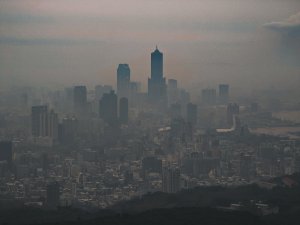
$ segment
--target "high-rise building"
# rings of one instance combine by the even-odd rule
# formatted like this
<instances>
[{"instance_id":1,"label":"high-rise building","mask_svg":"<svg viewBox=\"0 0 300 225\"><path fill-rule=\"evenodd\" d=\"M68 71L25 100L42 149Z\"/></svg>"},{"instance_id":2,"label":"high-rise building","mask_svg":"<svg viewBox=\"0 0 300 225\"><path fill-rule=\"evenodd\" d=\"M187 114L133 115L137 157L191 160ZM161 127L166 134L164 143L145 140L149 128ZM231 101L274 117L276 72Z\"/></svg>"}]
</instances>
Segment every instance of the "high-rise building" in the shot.
<instances>
[{"instance_id":1,"label":"high-rise building","mask_svg":"<svg viewBox=\"0 0 300 225\"><path fill-rule=\"evenodd\" d=\"M243 179L249 180L254 173L254 169L253 160L251 156L249 155L242 154L240 157L240 177L245 178Z\"/></svg>"},{"instance_id":2,"label":"high-rise building","mask_svg":"<svg viewBox=\"0 0 300 225\"><path fill-rule=\"evenodd\" d=\"M7 165L11 165L13 159L13 155L12 142L10 141L0 141L0 161L5 161L9 164Z\"/></svg>"},{"instance_id":3,"label":"high-rise building","mask_svg":"<svg viewBox=\"0 0 300 225\"><path fill-rule=\"evenodd\" d=\"M183 105L187 105L190 101L190 93L184 89L179 89L179 96L178 96L180 104Z\"/></svg>"},{"instance_id":4,"label":"high-rise building","mask_svg":"<svg viewBox=\"0 0 300 225\"><path fill-rule=\"evenodd\" d=\"M197 105L196 105L192 103L188 103L187 106L187 113L186 117L187 115L186 119L187 117L187 122L192 124L194 126L198 125L197 124L197 113L198 115Z\"/></svg>"},{"instance_id":5,"label":"high-rise building","mask_svg":"<svg viewBox=\"0 0 300 225\"><path fill-rule=\"evenodd\" d=\"M114 91L111 91L109 94L105 93L102 97L99 103L99 113L101 118L106 122L110 124L113 124L117 122L118 120L118 100L117 96Z\"/></svg>"},{"instance_id":6,"label":"high-rise building","mask_svg":"<svg viewBox=\"0 0 300 225\"><path fill-rule=\"evenodd\" d=\"M87 90L86 86L75 86L73 90L73 104L75 112L79 114L85 113L87 105Z\"/></svg>"},{"instance_id":7,"label":"high-rise building","mask_svg":"<svg viewBox=\"0 0 300 225\"><path fill-rule=\"evenodd\" d=\"M156 47L155 51L151 53L151 78L148 79L148 93L149 97L152 102L159 102L165 104L166 102L166 82L164 77L163 76L163 55Z\"/></svg>"},{"instance_id":8,"label":"high-rise building","mask_svg":"<svg viewBox=\"0 0 300 225\"><path fill-rule=\"evenodd\" d=\"M173 79L169 79L168 81L167 90L168 103L169 105L178 102L179 99L177 98L179 97L178 94L177 80Z\"/></svg>"},{"instance_id":9,"label":"high-rise building","mask_svg":"<svg viewBox=\"0 0 300 225\"><path fill-rule=\"evenodd\" d=\"M229 85L227 84L220 84L219 87L219 103L222 104L227 104L229 100Z\"/></svg>"},{"instance_id":10,"label":"high-rise building","mask_svg":"<svg viewBox=\"0 0 300 225\"><path fill-rule=\"evenodd\" d=\"M120 99L119 104L119 119L121 124L127 124L128 122L128 99L124 97Z\"/></svg>"},{"instance_id":11,"label":"high-rise building","mask_svg":"<svg viewBox=\"0 0 300 225\"><path fill-rule=\"evenodd\" d=\"M32 107L31 120L32 136L37 137L43 137L48 136L48 108L46 105L43 105L39 106L34 106Z\"/></svg>"},{"instance_id":12,"label":"high-rise building","mask_svg":"<svg viewBox=\"0 0 300 225\"><path fill-rule=\"evenodd\" d=\"M45 104L40 106L34 106L32 107L31 120L32 136L35 137L50 137L54 140L58 139L58 116L52 109L49 113L48 108Z\"/></svg>"},{"instance_id":13,"label":"high-rise building","mask_svg":"<svg viewBox=\"0 0 300 225\"><path fill-rule=\"evenodd\" d=\"M164 79L163 78L163 54L159 51L157 47L155 51L151 53L151 79L158 80Z\"/></svg>"},{"instance_id":14,"label":"high-rise building","mask_svg":"<svg viewBox=\"0 0 300 225\"><path fill-rule=\"evenodd\" d=\"M162 177L162 191L168 193L175 193L179 191L180 191L180 169L176 167L172 167L171 166L163 168Z\"/></svg>"},{"instance_id":15,"label":"high-rise building","mask_svg":"<svg viewBox=\"0 0 300 225\"><path fill-rule=\"evenodd\" d=\"M52 110L51 110L48 115L48 129L47 136L51 137L56 140L58 139L58 117L57 113L56 113Z\"/></svg>"},{"instance_id":16,"label":"high-rise building","mask_svg":"<svg viewBox=\"0 0 300 225\"><path fill-rule=\"evenodd\" d=\"M138 97L141 91L141 83L139 82L130 82L129 98L128 96L128 98L131 106L136 106L138 102Z\"/></svg>"},{"instance_id":17,"label":"high-rise building","mask_svg":"<svg viewBox=\"0 0 300 225\"><path fill-rule=\"evenodd\" d=\"M64 111L69 112L73 112L73 93L74 95L73 87L67 87L66 89L65 87L64 94L64 106L63 104Z\"/></svg>"},{"instance_id":18,"label":"high-rise building","mask_svg":"<svg viewBox=\"0 0 300 225\"><path fill-rule=\"evenodd\" d=\"M229 105L228 103L227 110L227 124L230 126L234 125L233 122L234 124L233 120L234 122L234 116L238 115L239 113L239 105L236 103L230 103Z\"/></svg>"},{"instance_id":19,"label":"high-rise building","mask_svg":"<svg viewBox=\"0 0 300 225\"><path fill-rule=\"evenodd\" d=\"M130 89L130 69L128 64L120 64L118 65L117 74L117 93L119 98L126 97L128 98L129 97Z\"/></svg>"},{"instance_id":20,"label":"high-rise building","mask_svg":"<svg viewBox=\"0 0 300 225\"><path fill-rule=\"evenodd\" d=\"M61 125L60 123L59 135L59 139L60 143L69 145L74 144L74 142L76 138L78 127L78 121L76 118L72 117L65 117L67 118L63 118Z\"/></svg>"},{"instance_id":21,"label":"high-rise building","mask_svg":"<svg viewBox=\"0 0 300 225\"><path fill-rule=\"evenodd\" d=\"M202 103L206 105L212 105L216 104L216 89L206 88L208 89L203 89L202 92Z\"/></svg>"}]
</instances>

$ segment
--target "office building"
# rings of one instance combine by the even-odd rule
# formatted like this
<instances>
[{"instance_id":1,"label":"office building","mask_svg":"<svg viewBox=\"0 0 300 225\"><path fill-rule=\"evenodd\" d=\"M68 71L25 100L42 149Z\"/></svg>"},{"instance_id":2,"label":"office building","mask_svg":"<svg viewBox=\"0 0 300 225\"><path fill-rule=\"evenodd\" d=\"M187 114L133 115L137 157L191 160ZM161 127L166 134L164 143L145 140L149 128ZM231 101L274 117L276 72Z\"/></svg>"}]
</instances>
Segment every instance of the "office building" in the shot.
<instances>
[{"instance_id":1,"label":"office building","mask_svg":"<svg viewBox=\"0 0 300 225\"><path fill-rule=\"evenodd\" d=\"M7 165L11 165L11 164L13 160L13 149L12 142L10 141L0 141L0 161L5 161L9 164Z\"/></svg>"},{"instance_id":2,"label":"office building","mask_svg":"<svg viewBox=\"0 0 300 225\"><path fill-rule=\"evenodd\" d=\"M118 118L118 98L114 91L111 91L109 94L105 93L102 97L99 103L99 113L101 118L106 122L110 124L113 124L117 122Z\"/></svg>"},{"instance_id":3,"label":"office building","mask_svg":"<svg viewBox=\"0 0 300 225\"><path fill-rule=\"evenodd\" d=\"M32 107L31 118L31 122L32 136L37 137L43 137L48 136L48 108L46 105L42 105L40 106L34 106Z\"/></svg>"},{"instance_id":4,"label":"office building","mask_svg":"<svg viewBox=\"0 0 300 225\"><path fill-rule=\"evenodd\" d=\"M130 93L130 69L128 64L119 64L117 70L117 93L119 98L126 97L128 98Z\"/></svg>"},{"instance_id":5,"label":"office building","mask_svg":"<svg viewBox=\"0 0 300 225\"><path fill-rule=\"evenodd\" d=\"M175 103L178 102L179 98L178 100L178 93L177 80L173 79L169 79L168 81L167 90L168 104L170 105Z\"/></svg>"},{"instance_id":6,"label":"office building","mask_svg":"<svg viewBox=\"0 0 300 225\"><path fill-rule=\"evenodd\" d=\"M219 103L222 104L227 104L229 100L229 85L227 84L220 84L219 87Z\"/></svg>"},{"instance_id":7,"label":"office building","mask_svg":"<svg viewBox=\"0 0 300 225\"><path fill-rule=\"evenodd\" d=\"M176 167L169 166L164 168L163 167L162 178L162 191L168 193L175 193L179 191L180 191L180 169Z\"/></svg>"},{"instance_id":8,"label":"office building","mask_svg":"<svg viewBox=\"0 0 300 225\"><path fill-rule=\"evenodd\" d=\"M230 103L229 105L228 103L227 110L227 125L229 126L233 126L234 116L240 115L239 114L239 105L236 103Z\"/></svg>"},{"instance_id":9,"label":"office building","mask_svg":"<svg viewBox=\"0 0 300 225\"><path fill-rule=\"evenodd\" d=\"M138 101L141 90L141 83L139 82L130 82L129 95L128 99L131 106L136 106L138 105Z\"/></svg>"},{"instance_id":10,"label":"office building","mask_svg":"<svg viewBox=\"0 0 300 225\"><path fill-rule=\"evenodd\" d=\"M45 104L40 106L34 106L32 107L31 118L31 124L32 136L35 137L49 137L55 140L58 138L58 116L52 109L49 113L48 108Z\"/></svg>"},{"instance_id":11,"label":"office building","mask_svg":"<svg viewBox=\"0 0 300 225\"><path fill-rule=\"evenodd\" d=\"M87 90L86 86L75 86L73 90L73 103L74 109L77 114L82 114L86 112L87 104Z\"/></svg>"},{"instance_id":12,"label":"office building","mask_svg":"<svg viewBox=\"0 0 300 225\"><path fill-rule=\"evenodd\" d=\"M248 180L250 179L253 174L254 176L254 169L253 160L251 156L249 155L242 154L240 157L240 177L245 179Z\"/></svg>"},{"instance_id":13,"label":"office building","mask_svg":"<svg viewBox=\"0 0 300 225\"><path fill-rule=\"evenodd\" d=\"M148 79L148 93L150 101L158 103L165 104L167 99L166 98L166 82L164 77L163 76L163 55L156 47L155 51L151 53L151 78Z\"/></svg>"},{"instance_id":14,"label":"office building","mask_svg":"<svg viewBox=\"0 0 300 225\"><path fill-rule=\"evenodd\" d=\"M59 127L60 127L59 132L59 139L60 143L69 145L74 144L76 138L78 127L78 121L76 118L72 117L65 117L67 118L63 118L62 122Z\"/></svg>"},{"instance_id":15,"label":"office building","mask_svg":"<svg viewBox=\"0 0 300 225\"><path fill-rule=\"evenodd\" d=\"M58 117L57 113L56 113L52 110L51 110L48 115L48 129L47 136L48 136L54 139L55 140L59 139L58 138Z\"/></svg>"}]
</instances>

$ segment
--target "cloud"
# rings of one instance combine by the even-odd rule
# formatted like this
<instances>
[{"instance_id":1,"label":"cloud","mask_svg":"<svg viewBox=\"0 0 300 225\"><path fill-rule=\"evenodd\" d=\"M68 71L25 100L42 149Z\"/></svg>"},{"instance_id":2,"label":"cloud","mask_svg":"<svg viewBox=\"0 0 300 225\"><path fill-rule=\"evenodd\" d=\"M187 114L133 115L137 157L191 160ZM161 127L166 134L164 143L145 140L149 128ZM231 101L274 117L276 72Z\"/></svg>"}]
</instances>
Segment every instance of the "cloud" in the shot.
<instances>
[{"instance_id":1,"label":"cloud","mask_svg":"<svg viewBox=\"0 0 300 225\"><path fill-rule=\"evenodd\" d=\"M300 34L300 12L296 13L298 14L293 15L286 19L282 21L276 22L272 22L264 24L264 27L274 30L282 32L292 33L296 34Z\"/></svg>"},{"instance_id":2,"label":"cloud","mask_svg":"<svg viewBox=\"0 0 300 225\"><path fill-rule=\"evenodd\" d=\"M293 15L286 19L278 22L273 22L265 24L264 25L265 28L278 32L280 34L280 38L278 44L279 55L282 61L286 64L294 66L299 68L300 46L300 12L297 12L299 13Z\"/></svg>"},{"instance_id":3,"label":"cloud","mask_svg":"<svg viewBox=\"0 0 300 225\"><path fill-rule=\"evenodd\" d=\"M64 46L71 45L81 45L98 44L104 41L98 40L94 39L90 40L91 39L70 39L64 38L66 39L60 38L25 38L7 37L0 37L0 44L19 45L60 45Z\"/></svg>"}]
</instances>

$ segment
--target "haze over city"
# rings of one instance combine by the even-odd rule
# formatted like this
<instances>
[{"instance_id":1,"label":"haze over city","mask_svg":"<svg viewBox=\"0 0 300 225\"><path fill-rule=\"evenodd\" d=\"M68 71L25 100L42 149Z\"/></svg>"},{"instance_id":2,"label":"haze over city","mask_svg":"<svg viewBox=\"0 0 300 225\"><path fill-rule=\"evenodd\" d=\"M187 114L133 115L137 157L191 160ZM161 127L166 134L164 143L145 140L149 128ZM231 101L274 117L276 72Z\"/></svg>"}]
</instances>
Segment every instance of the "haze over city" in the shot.
<instances>
[{"instance_id":1,"label":"haze over city","mask_svg":"<svg viewBox=\"0 0 300 225\"><path fill-rule=\"evenodd\" d=\"M166 56L165 65L165 76L175 78L188 88L197 88L197 85L213 85L219 82L229 82L236 86L252 88L269 87L295 87L299 82L299 12L300 2L296 0L257 0L253 1L243 0L153 0L117 0L113 1L81 0L74 1L68 0L51 1L47 0L1 0L0 17L0 70L1 86L35 84L41 86L58 86L80 84L92 85L96 82L115 84L115 69L119 63L130 63L132 71L132 78L143 83L143 89L147 89L145 81L149 75L149 53L156 44L163 50Z\"/></svg>"},{"instance_id":2,"label":"haze over city","mask_svg":"<svg viewBox=\"0 0 300 225\"><path fill-rule=\"evenodd\" d=\"M200 225L299 225L300 218L300 0L79 0L0 0L0 224L7 225L75 225Z\"/></svg>"}]
</instances>

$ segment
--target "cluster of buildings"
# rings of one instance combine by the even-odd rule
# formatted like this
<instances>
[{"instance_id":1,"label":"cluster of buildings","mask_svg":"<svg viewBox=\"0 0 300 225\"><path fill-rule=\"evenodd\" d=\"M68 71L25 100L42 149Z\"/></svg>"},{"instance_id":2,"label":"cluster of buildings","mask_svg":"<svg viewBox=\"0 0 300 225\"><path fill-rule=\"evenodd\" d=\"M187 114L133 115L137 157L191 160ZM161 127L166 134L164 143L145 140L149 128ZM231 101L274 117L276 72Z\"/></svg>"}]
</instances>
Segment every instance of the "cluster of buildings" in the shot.
<instances>
[{"instance_id":1,"label":"cluster of buildings","mask_svg":"<svg viewBox=\"0 0 300 225\"><path fill-rule=\"evenodd\" d=\"M300 172L300 149L299 140L282 137L260 136L252 133L248 126L253 121L280 122L269 117L265 117L257 102L231 102L229 84L220 84L218 89L203 89L199 101L191 102L190 94L185 90L179 88L175 79L166 80L163 71L163 54L156 48L151 55L151 76L148 80L148 92L143 94L139 83L131 81L129 64L120 64L117 69L117 85L116 93L110 85L97 85L93 91L84 86L76 86L60 91L48 91L27 88L15 91L4 99L11 99L15 104L1 100L0 105L0 200L8 203L4 207L26 205L51 208L62 206L69 206L85 208L105 208L119 202L150 192L161 191L171 193L200 186L216 185L233 186L266 180L272 177Z\"/></svg>"}]
</instances>

